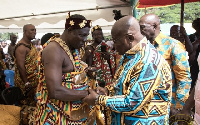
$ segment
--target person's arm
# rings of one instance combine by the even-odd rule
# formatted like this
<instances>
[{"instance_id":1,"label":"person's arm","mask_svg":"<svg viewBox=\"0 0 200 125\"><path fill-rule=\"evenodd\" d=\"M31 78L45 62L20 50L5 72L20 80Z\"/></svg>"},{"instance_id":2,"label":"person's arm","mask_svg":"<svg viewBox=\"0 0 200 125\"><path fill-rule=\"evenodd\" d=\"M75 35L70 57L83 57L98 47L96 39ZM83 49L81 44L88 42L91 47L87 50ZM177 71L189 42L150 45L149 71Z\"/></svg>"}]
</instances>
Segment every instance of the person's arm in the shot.
<instances>
[{"instance_id":1,"label":"person's arm","mask_svg":"<svg viewBox=\"0 0 200 125\"><path fill-rule=\"evenodd\" d=\"M131 83L130 84L128 89L131 91L128 91L126 95L108 96L104 95L100 95L98 96L94 91L90 90L90 94L82 101L84 101L90 104L94 104L95 99L97 103L95 104L99 104L103 106L110 107L113 111L120 112L136 113L143 108L144 105L153 98L154 92L154 90L157 90L161 83L161 71L156 70L153 76L151 75L144 76L138 77L138 74L145 74L145 72L147 72L148 68L146 67L154 67L155 70L156 68L156 66L152 64L148 64L142 65L141 64L140 62L139 66L135 66L135 67L130 69L132 74L130 76L130 80L125 82ZM151 82L148 87L148 88L150 88L147 94L144 89L141 88L141 83L146 81L144 80L147 79L151 79ZM123 86L120 84L121 82L126 80L122 78L121 81L119 81L120 86ZM141 68L139 67L143 67L143 69L138 69L136 68ZM169 69L169 74L171 73ZM125 86L125 83L122 85ZM170 79L168 82L171 81ZM169 99L168 102L170 99L169 97Z\"/></svg>"},{"instance_id":2,"label":"person's arm","mask_svg":"<svg viewBox=\"0 0 200 125\"><path fill-rule=\"evenodd\" d=\"M93 54L94 48L93 50L92 46L87 46L85 49L85 53L82 60L88 64L88 66L92 66L93 58Z\"/></svg>"},{"instance_id":3,"label":"person's arm","mask_svg":"<svg viewBox=\"0 0 200 125\"><path fill-rule=\"evenodd\" d=\"M184 27L182 26L180 26L180 31L184 37L185 40L185 44L186 50L189 54L190 55L193 51L193 47L192 43L189 38L186 32Z\"/></svg>"},{"instance_id":4,"label":"person's arm","mask_svg":"<svg viewBox=\"0 0 200 125\"><path fill-rule=\"evenodd\" d=\"M191 114L191 110L195 105L194 95L195 91L195 87L194 87L191 92L189 97L186 102L183 108L180 112L177 113L176 118L177 119L182 120L186 120L186 119L190 120L189 119L187 119L191 117L187 117L191 115L190 112Z\"/></svg>"},{"instance_id":5,"label":"person's arm","mask_svg":"<svg viewBox=\"0 0 200 125\"><path fill-rule=\"evenodd\" d=\"M19 71L20 75L21 78L24 83L24 84L28 82L27 75L26 74L25 61L26 55L30 50L30 49L22 45L21 45L18 47L17 48L15 51L15 54L17 67Z\"/></svg>"},{"instance_id":6,"label":"person's arm","mask_svg":"<svg viewBox=\"0 0 200 125\"><path fill-rule=\"evenodd\" d=\"M190 65L192 65L195 59L196 54L198 47L200 44L200 39L198 39L192 43L193 48L193 52L189 55L189 61Z\"/></svg>"},{"instance_id":7,"label":"person's arm","mask_svg":"<svg viewBox=\"0 0 200 125\"><path fill-rule=\"evenodd\" d=\"M194 107L195 103L194 96L195 91L195 87L194 87L191 92L189 97L186 102L183 108L183 110L192 111L190 110Z\"/></svg>"},{"instance_id":8,"label":"person's arm","mask_svg":"<svg viewBox=\"0 0 200 125\"><path fill-rule=\"evenodd\" d=\"M8 54L9 54L12 56L13 54L11 55L11 46L10 44L8 47Z\"/></svg>"},{"instance_id":9,"label":"person's arm","mask_svg":"<svg viewBox=\"0 0 200 125\"><path fill-rule=\"evenodd\" d=\"M66 87L62 85L62 72L63 62L67 60L66 59L63 55L67 54L60 48L60 46L56 44L58 43L52 42L43 50L42 55L42 61L44 65L44 69L45 79L49 96L52 99L56 99L64 101L73 101L80 100L87 96L88 95L88 91L84 90L75 90L69 89ZM69 63L67 64L69 64L72 62L68 59L67 59Z\"/></svg>"},{"instance_id":10,"label":"person's arm","mask_svg":"<svg viewBox=\"0 0 200 125\"><path fill-rule=\"evenodd\" d=\"M174 73L175 77L176 90L172 92L175 92L177 100L176 99L176 104L177 102L181 104L181 105L185 105L184 104L187 99L188 98L191 84L191 80L190 69L189 63L186 57L186 53L185 48L180 42L176 43L172 49L172 53L171 51L172 57L172 69ZM174 105L176 105L175 103Z\"/></svg>"}]
</instances>

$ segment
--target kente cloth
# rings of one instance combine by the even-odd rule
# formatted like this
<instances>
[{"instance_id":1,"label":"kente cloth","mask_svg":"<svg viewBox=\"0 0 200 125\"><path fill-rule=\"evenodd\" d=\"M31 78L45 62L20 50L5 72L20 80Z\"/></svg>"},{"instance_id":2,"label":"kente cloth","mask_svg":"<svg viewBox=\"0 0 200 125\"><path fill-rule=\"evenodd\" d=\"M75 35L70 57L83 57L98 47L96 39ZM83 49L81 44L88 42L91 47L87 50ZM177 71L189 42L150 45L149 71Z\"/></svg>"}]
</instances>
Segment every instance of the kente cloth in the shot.
<instances>
[{"instance_id":1,"label":"kente cloth","mask_svg":"<svg viewBox=\"0 0 200 125\"><path fill-rule=\"evenodd\" d=\"M168 120L170 108L172 89L172 84L171 71L170 67L163 57L158 52L147 40L145 36L141 41L132 48L125 53L120 61L119 67L116 71L114 78L115 82L111 85L106 87L109 91L109 96L100 95L97 102L101 105L111 109L111 116L113 117L107 119L107 124L118 125L168 125Z\"/></svg>"},{"instance_id":2,"label":"kente cloth","mask_svg":"<svg viewBox=\"0 0 200 125\"><path fill-rule=\"evenodd\" d=\"M0 65L1 65L3 70L6 70L7 68L5 63L3 59L0 59Z\"/></svg>"},{"instance_id":3,"label":"kente cloth","mask_svg":"<svg viewBox=\"0 0 200 125\"><path fill-rule=\"evenodd\" d=\"M117 52L116 55L116 68L117 68L121 59L122 55L119 55Z\"/></svg>"},{"instance_id":4,"label":"kente cloth","mask_svg":"<svg viewBox=\"0 0 200 125\"><path fill-rule=\"evenodd\" d=\"M16 46L15 51L16 49L16 48L22 45L29 48L30 50L28 54L26 55L25 60L25 66L27 78L28 80L31 84L33 86L34 92L33 94L29 94L26 99L26 100L30 106L34 106L36 105L35 94L36 88L38 84L37 69L38 69L37 67L37 63L36 63L38 55L38 52L33 44L27 45L23 43L18 43ZM20 75L19 70L16 64L16 57L15 60L15 67L14 84L15 86L20 87L21 91L22 89L23 94L25 94L25 84L21 78Z\"/></svg>"},{"instance_id":5,"label":"kente cloth","mask_svg":"<svg viewBox=\"0 0 200 125\"><path fill-rule=\"evenodd\" d=\"M195 114L194 118L195 122L199 125L200 123L200 95L199 97L200 91L200 71L198 74L197 82L196 80L195 93L194 97L195 101ZM199 66L200 68L200 55L199 53L197 60ZM195 123L194 125L196 125Z\"/></svg>"},{"instance_id":6,"label":"kente cloth","mask_svg":"<svg viewBox=\"0 0 200 125\"><path fill-rule=\"evenodd\" d=\"M93 64L96 68L97 69L96 74L96 79L98 83L99 84L105 83L103 84L108 85L112 84L112 80L115 72L116 66L115 60L115 56L114 52L105 42L101 42L95 49L93 52ZM106 46L106 52L108 52L110 56L110 58L109 62L100 55L102 55L101 51L101 47L102 45Z\"/></svg>"},{"instance_id":7,"label":"kente cloth","mask_svg":"<svg viewBox=\"0 0 200 125\"><path fill-rule=\"evenodd\" d=\"M63 101L56 99L49 99L49 97L46 84L44 70L44 66L41 61L41 55L39 59L38 57L39 73L39 85L38 85L36 94L37 100L37 105L35 114L36 124L37 125L49 124L52 125L56 124L57 125L84 125L91 124L91 125L96 123L96 117L98 117L100 112L98 112L99 108L98 106L89 107L85 102L84 104L81 100L75 101ZM72 72L66 73L62 75L62 86L68 88L68 89L79 90L88 90L89 85L92 89L94 87L91 87L96 85L90 85L87 83L88 79L85 72L85 69L87 66L84 62L80 61L79 56L78 50L77 49L73 52L73 56L71 53L68 47L65 43L64 41L59 38L52 38L43 46L44 48L47 44L51 42L55 42L59 44L62 50L63 49L64 50L71 60L75 70ZM104 119L99 117L99 121Z\"/></svg>"},{"instance_id":8,"label":"kente cloth","mask_svg":"<svg viewBox=\"0 0 200 125\"><path fill-rule=\"evenodd\" d=\"M173 84L172 89L172 100L171 108L179 109L183 109L182 108L189 96L189 92L191 84L190 66L189 65L187 58L187 55L185 47L182 43L177 40L176 40L161 33L155 38L155 40L153 44L154 46L162 56L166 59L169 64L171 68L172 74L172 80Z\"/></svg>"}]
</instances>

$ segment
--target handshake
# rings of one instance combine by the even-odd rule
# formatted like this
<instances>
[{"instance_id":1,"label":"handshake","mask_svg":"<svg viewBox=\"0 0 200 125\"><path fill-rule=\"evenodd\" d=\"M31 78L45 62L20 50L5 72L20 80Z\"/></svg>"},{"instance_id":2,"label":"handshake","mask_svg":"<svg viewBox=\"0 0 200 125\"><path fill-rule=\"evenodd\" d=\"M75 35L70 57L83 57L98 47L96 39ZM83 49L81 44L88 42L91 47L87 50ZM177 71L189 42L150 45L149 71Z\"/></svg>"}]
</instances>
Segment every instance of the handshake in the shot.
<instances>
[{"instance_id":1,"label":"handshake","mask_svg":"<svg viewBox=\"0 0 200 125\"><path fill-rule=\"evenodd\" d=\"M93 90L94 89L89 89L89 95L86 96L82 101L88 104L88 105L92 105L93 106L97 104L95 102L99 101L98 100L99 95L103 95L107 96L108 95L108 91L107 88L97 87L97 89Z\"/></svg>"}]
</instances>

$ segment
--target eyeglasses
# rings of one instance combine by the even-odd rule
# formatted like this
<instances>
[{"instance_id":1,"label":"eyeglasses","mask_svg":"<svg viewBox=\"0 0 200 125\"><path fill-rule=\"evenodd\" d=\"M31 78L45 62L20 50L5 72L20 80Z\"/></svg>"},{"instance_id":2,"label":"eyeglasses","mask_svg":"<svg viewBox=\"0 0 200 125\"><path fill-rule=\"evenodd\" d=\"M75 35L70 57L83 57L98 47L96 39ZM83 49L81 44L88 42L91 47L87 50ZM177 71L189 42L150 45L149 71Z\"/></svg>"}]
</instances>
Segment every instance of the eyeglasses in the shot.
<instances>
[{"instance_id":1,"label":"eyeglasses","mask_svg":"<svg viewBox=\"0 0 200 125\"><path fill-rule=\"evenodd\" d=\"M125 34L121 37L116 39L113 39L113 42L116 43L116 42L121 40L123 38L127 36L133 36L133 34L131 33L127 33Z\"/></svg>"},{"instance_id":2,"label":"eyeglasses","mask_svg":"<svg viewBox=\"0 0 200 125\"><path fill-rule=\"evenodd\" d=\"M155 26L153 25L147 24L149 25L140 25L140 29L142 30L143 29L148 28L152 26Z\"/></svg>"}]
</instances>

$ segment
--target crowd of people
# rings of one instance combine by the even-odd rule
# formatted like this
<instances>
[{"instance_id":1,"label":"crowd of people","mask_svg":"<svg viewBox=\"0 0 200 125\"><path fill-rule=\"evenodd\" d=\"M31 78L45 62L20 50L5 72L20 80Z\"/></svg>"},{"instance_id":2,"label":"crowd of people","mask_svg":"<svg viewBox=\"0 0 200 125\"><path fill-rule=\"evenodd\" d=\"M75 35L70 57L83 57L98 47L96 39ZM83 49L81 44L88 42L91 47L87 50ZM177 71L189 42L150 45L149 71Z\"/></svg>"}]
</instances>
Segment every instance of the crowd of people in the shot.
<instances>
[{"instance_id":1,"label":"crowd of people","mask_svg":"<svg viewBox=\"0 0 200 125\"><path fill-rule=\"evenodd\" d=\"M20 88L25 98L15 105L21 107L25 106L32 106L31 113L29 112L27 121L21 118L21 124L40 125L60 125L64 124L69 125L124 125L168 125L166 124L174 125L178 124L182 125L190 123L200 124L200 105L198 93L200 86L199 66L200 60L199 50L200 36L200 18L195 19L192 24L193 28L197 31L193 34L187 35L184 26L173 25L170 30L170 36L163 34L160 29L160 18L154 14L147 14L143 16L138 20L131 16L125 16L115 22L111 30L112 40L108 42L104 39L103 31L100 25L92 26L92 21L79 14L71 15L69 14L65 23L65 28L62 34L50 33L45 34L40 40L35 39L36 29L33 24L26 24L23 28L23 36L21 40L17 42L17 37L14 33L10 35L10 39L11 43L6 54L3 52L3 48L0 49L0 64L1 71L5 70L14 71L14 81L13 85ZM1 72L1 90L8 88L5 81L6 73ZM87 38L91 30L92 40L87 43ZM0 102L4 104L2 99Z\"/></svg>"}]
</instances>

